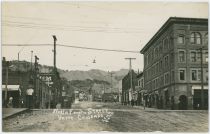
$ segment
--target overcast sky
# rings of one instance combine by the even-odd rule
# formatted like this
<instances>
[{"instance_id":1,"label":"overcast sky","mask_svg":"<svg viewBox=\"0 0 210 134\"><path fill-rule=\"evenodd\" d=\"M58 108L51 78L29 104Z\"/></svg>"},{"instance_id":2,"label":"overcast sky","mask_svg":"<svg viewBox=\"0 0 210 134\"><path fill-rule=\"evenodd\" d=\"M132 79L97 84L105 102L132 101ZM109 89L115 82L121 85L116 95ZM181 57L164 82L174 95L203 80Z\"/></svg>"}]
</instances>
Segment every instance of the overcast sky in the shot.
<instances>
[{"instance_id":1,"label":"overcast sky","mask_svg":"<svg viewBox=\"0 0 210 134\"><path fill-rule=\"evenodd\" d=\"M53 40L52 35L56 35L58 44L87 47L123 50L136 51L140 51L143 47L164 23L170 17L185 17L208 18L208 3L182 2L183 3L151 2L72 2L10 2L6 3L2 3L2 44L53 44ZM57 46L57 67L62 69L75 70L101 69L107 71L111 71L129 67L129 62L123 58L129 57L136 58L132 63L132 67L136 70L143 70L143 57L140 53L110 52L71 48ZM7 60L17 60L19 50L20 52L20 60L30 61L31 53L31 49L39 58L39 64L53 65L53 46L46 46L32 47L28 46L24 47L14 47L2 46L2 56L5 56ZM96 63L92 63L95 58Z\"/></svg>"}]
</instances>

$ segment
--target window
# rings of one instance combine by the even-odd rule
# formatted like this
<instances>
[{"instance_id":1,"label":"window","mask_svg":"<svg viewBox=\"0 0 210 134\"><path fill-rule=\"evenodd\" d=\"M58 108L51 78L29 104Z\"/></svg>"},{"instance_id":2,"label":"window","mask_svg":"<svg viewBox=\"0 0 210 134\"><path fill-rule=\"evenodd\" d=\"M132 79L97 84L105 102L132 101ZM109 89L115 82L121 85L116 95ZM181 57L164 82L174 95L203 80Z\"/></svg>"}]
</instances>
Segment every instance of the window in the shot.
<instances>
[{"instance_id":1,"label":"window","mask_svg":"<svg viewBox=\"0 0 210 134\"><path fill-rule=\"evenodd\" d=\"M170 84L169 83L169 73L165 73L167 74L164 74L164 85Z\"/></svg>"},{"instance_id":2,"label":"window","mask_svg":"<svg viewBox=\"0 0 210 134\"><path fill-rule=\"evenodd\" d=\"M179 62L185 62L185 52L183 51L179 51Z\"/></svg>"},{"instance_id":3,"label":"window","mask_svg":"<svg viewBox=\"0 0 210 134\"><path fill-rule=\"evenodd\" d=\"M191 79L194 81L198 80L197 79L197 70L191 70L191 75L192 75Z\"/></svg>"},{"instance_id":4,"label":"window","mask_svg":"<svg viewBox=\"0 0 210 134\"><path fill-rule=\"evenodd\" d=\"M170 37L169 42L169 47L172 48L173 48L173 39L174 38Z\"/></svg>"},{"instance_id":5,"label":"window","mask_svg":"<svg viewBox=\"0 0 210 134\"><path fill-rule=\"evenodd\" d=\"M160 54L161 54L163 50L162 45L161 43L159 49Z\"/></svg>"},{"instance_id":6,"label":"window","mask_svg":"<svg viewBox=\"0 0 210 134\"><path fill-rule=\"evenodd\" d=\"M205 75L206 82L208 82L208 70L207 68Z\"/></svg>"},{"instance_id":7,"label":"window","mask_svg":"<svg viewBox=\"0 0 210 134\"><path fill-rule=\"evenodd\" d=\"M199 50L197 53L197 61L201 61L201 54Z\"/></svg>"},{"instance_id":8,"label":"window","mask_svg":"<svg viewBox=\"0 0 210 134\"><path fill-rule=\"evenodd\" d=\"M208 52L205 52L205 61L208 62Z\"/></svg>"},{"instance_id":9,"label":"window","mask_svg":"<svg viewBox=\"0 0 210 134\"><path fill-rule=\"evenodd\" d=\"M177 39L178 44L184 44L184 35L179 35Z\"/></svg>"},{"instance_id":10,"label":"window","mask_svg":"<svg viewBox=\"0 0 210 134\"><path fill-rule=\"evenodd\" d=\"M191 62L196 62L196 52L191 52L190 56L191 58Z\"/></svg>"},{"instance_id":11,"label":"window","mask_svg":"<svg viewBox=\"0 0 210 134\"><path fill-rule=\"evenodd\" d=\"M155 50L155 58L159 57L158 56L158 47L156 47Z\"/></svg>"},{"instance_id":12,"label":"window","mask_svg":"<svg viewBox=\"0 0 210 134\"><path fill-rule=\"evenodd\" d=\"M168 49L168 39L165 39L164 42L164 51L167 51Z\"/></svg>"},{"instance_id":13,"label":"window","mask_svg":"<svg viewBox=\"0 0 210 134\"><path fill-rule=\"evenodd\" d=\"M152 49L151 54L151 60L155 59L154 58L154 54Z\"/></svg>"},{"instance_id":14,"label":"window","mask_svg":"<svg viewBox=\"0 0 210 134\"><path fill-rule=\"evenodd\" d=\"M208 33L206 33L204 37L204 44L208 45Z\"/></svg>"},{"instance_id":15,"label":"window","mask_svg":"<svg viewBox=\"0 0 210 134\"><path fill-rule=\"evenodd\" d=\"M171 81L174 82L174 71L171 71Z\"/></svg>"},{"instance_id":16,"label":"window","mask_svg":"<svg viewBox=\"0 0 210 134\"><path fill-rule=\"evenodd\" d=\"M191 33L190 43L191 42L193 44L201 44L201 34L197 32L195 32Z\"/></svg>"},{"instance_id":17,"label":"window","mask_svg":"<svg viewBox=\"0 0 210 134\"><path fill-rule=\"evenodd\" d=\"M165 59L165 66L167 69L169 64L168 61L168 56L166 56Z\"/></svg>"},{"instance_id":18,"label":"window","mask_svg":"<svg viewBox=\"0 0 210 134\"><path fill-rule=\"evenodd\" d=\"M156 90L158 87L158 78L154 80L157 82L155 82L156 84Z\"/></svg>"},{"instance_id":19,"label":"window","mask_svg":"<svg viewBox=\"0 0 210 134\"><path fill-rule=\"evenodd\" d=\"M175 62L174 61L174 53L172 51L170 58L171 63Z\"/></svg>"},{"instance_id":20,"label":"window","mask_svg":"<svg viewBox=\"0 0 210 134\"><path fill-rule=\"evenodd\" d=\"M185 80L185 70L181 69L179 71L179 79L181 80Z\"/></svg>"},{"instance_id":21,"label":"window","mask_svg":"<svg viewBox=\"0 0 210 134\"><path fill-rule=\"evenodd\" d=\"M159 68L161 73L161 71L163 66L162 65L162 59L160 62L160 67Z\"/></svg>"},{"instance_id":22,"label":"window","mask_svg":"<svg viewBox=\"0 0 210 134\"><path fill-rule=\"evenodd\" d=\"M160 72L159 71L159 63L157 63L156 66L156 73Z\"/></svg>"}]
</instances>

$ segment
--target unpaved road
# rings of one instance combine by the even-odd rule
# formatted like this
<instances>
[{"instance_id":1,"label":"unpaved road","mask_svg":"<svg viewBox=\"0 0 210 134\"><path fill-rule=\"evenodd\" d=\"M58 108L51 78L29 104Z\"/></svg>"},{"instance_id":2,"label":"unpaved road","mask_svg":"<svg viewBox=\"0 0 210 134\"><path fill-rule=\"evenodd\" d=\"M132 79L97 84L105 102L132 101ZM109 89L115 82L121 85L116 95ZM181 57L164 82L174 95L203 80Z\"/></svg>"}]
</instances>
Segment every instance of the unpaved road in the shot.
<instances>
[{"instance_id":1,"label":"unpaved road","mask_svg":"<svg viewBox=\"0 0 210 134\"><path fill-rule=\"evenodd\" d=\"M119 104L104 103L90 102L82 102L73 105L72 108L73 111L78 111L78 109L82 109L84 111L88 111L88 108L99 109L107 109L113 113L108 122L102 120L102 118L96 118L86 119L78 118L77 114L72 114L71 117L73 118L65 118L61 120L58 118L58 114L55 114L55 111L51 110L35 110L30 113L26 113L3 121L3 131L18 132L97 132L101 131L124 132L149 132L153 131L176 132L208 132L208 111L166 111L152 110L146 111L141 108L143 107L137 107L123 106Z\"/></svg>"}]
</instances>

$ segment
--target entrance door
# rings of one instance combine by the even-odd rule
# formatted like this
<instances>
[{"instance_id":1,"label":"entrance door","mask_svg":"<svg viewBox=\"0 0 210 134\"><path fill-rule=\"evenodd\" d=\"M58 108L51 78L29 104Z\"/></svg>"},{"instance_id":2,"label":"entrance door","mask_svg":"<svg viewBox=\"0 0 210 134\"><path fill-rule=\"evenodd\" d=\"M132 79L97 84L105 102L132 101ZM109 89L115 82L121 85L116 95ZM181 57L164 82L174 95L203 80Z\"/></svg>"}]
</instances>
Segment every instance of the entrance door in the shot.
<instances>
[{"instance_id":1,"label":"entrance door","mask_svg":"<svg viewBox=\"0 0 210 134\"><path fill-rule=\"evenodd\" d=\"M194 90L193 103L193 109L197 110L201 109L201 90ZM204 92L204 109L208 109L208 90L205 89Z\"/></svg>"},{"instance_id":2,"label":"entrance door","mask_svg":"<svg viewBox=\"0 0 210 134\"><path fill-rule=\"evenodd\" d=\"M179 110L187 110L187 97L185 95L181 95L179 98L179 102L180 100L179 105Z\"/></svg>"}]
</instances>

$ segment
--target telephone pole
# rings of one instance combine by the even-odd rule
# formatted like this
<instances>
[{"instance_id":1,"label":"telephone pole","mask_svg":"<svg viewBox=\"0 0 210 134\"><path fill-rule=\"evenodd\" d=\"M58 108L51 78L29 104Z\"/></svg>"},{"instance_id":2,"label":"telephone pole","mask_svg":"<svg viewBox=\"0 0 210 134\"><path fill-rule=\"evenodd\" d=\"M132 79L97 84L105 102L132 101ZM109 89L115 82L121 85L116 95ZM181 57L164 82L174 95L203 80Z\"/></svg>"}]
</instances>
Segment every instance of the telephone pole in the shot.
<instances>
[{"instance_id":1,"label":"telephone pole","mask_svg":"<svg viewBox=\"0 0 210 134\"><path fill-rule=\"evenodd\" d=\"M7 94L8 91L8 87L7 89L8 83L8 77L9 65L9 61L6 61L6 75L5 88L5 107L7 107L8 93Z\"/></svg>"},{"instance_id":2,"label":"telephone pole","mask_svg":"<svg viewBox=\"0 0 210 134\"><path fill-rule=\"evenodd\" d=\"M56 43L57 39L55 35L53 35L54 43L54 51L53 49L54 55L54 71L56 68Z\"/></svg>"},{"instance_id":3,"label":"telephone pole","mask_svg":"<svg viewBox=\"0 0 210 134\"><path fill-rule=\"evenodd\" d=\"M131 84L130 82L131 86L131 89L133 89L132 80L132 60L135 60L137 58L126 58L124 59L129 60L129 70L131 78Z\"/></svg>"},{"instance_id":4,"label":"telephone pole","mask_svg":"<svg viewBox=\"0 0 210 134\"><path fill-rule=\"evenodd\" d=\"M130 80L131 92L131 96L133 100L133 84L132 80L133 82L132 77L132 60L135 60L137 58L126 58L124 59L129 60L129 66ZM131 98L130 97L130 99L131 99Z\"/></svg>"},{"instance_id":5,"label":"telephone pole","mask_svg":"<svg viewBox=\"0 0 210 134\"><path fill-rule=\"evenodd\" d=\"M31 72L32 70L32 63L33 55L33 51L31 51Z\"/></svg>"},{"instance_id":6,"label":"telephone pole","mask_svg":"<svg viewBox=\"0 0 210 134\"><path fill-rule=\"evenodd\" d=\"M37 92L38 92L39 98L40 101L40 89L36 86L39 86L36 84L39 84L39 82L37 82L37 75L39 70L38 67L38 62L39 58L35 55L35 59L34 68L34 93L35 97L34 95L35 99L36 102L37 97ZM38 89L39 91L37 91ZM42 100L41 99L41 101L42 101ZM41 105L40 106L41 108Z\"/></svg>"}]
</instances>

